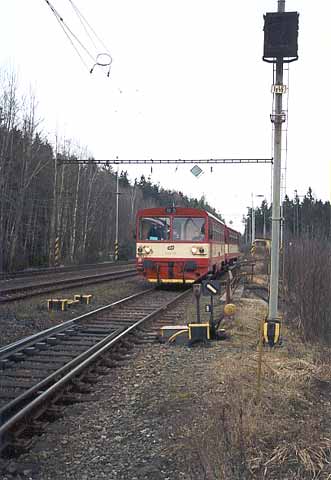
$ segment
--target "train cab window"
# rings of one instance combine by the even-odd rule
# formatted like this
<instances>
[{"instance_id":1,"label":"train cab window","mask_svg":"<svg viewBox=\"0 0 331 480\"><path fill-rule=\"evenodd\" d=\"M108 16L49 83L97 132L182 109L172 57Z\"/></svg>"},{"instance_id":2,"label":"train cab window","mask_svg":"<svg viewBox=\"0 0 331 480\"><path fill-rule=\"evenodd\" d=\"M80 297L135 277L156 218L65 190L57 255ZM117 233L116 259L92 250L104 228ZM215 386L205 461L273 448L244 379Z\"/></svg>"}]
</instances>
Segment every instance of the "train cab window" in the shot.
<instances>
[{"instance_id":1,"label":"train cab window","mask_svg":"<svg viewBox=\"0 0 331 480\"><path fill-rule=\"evenodd\" d=\"M139 221L139 240L144 241L148 240L151 241L155 241L170 240L170 217L142 217Z\"/></svg>"},{"instance_id":2,"label":"train cab window","mask_svg":"<svg viewBox=\"0 0 331 480\"><path fill-rule=\"evenodd\" d=\"M197 217L173 217L173 241L205 241L205 219Z\"/></svg>"}]
</instances>

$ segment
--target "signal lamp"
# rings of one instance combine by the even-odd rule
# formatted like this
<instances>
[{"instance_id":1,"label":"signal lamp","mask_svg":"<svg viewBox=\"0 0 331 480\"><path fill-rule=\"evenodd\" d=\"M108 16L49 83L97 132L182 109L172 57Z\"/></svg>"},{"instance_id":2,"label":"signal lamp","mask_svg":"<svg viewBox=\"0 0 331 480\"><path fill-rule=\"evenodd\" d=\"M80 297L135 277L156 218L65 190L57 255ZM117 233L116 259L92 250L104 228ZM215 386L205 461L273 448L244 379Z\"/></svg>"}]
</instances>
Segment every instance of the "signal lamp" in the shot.
<instances>
[{"instance_id":1,"label":"signal lamp","mask_svg":"<svg viewBox=\"0 0 331 480\"><path fill-rule=\"evenodd\" d=\"M298 40L299 14L296 12L275 12L271 13L267 13L264 17L264 47L263 60L271 63L275 62L277 58L281 58L287 63L298 59Z\"/></svg>"},{"instance_id":2,"label":"signal lamp","mask_svg":"<svg viewBox=\"0 0 331 480\"><path fill-rule=\"evenodd\" d=\"M191 252L192 250L192 254L197 254L198 252L198 248L196 247L192 247Z\"/></svg>"},{"instance_id":3,"label":"signal lamp","mask_svg":"<svg viewBox=\"0 0 331 480\"><path fill-rule=\"evenodd\" d=\"M233 304L229 303L225 305L224 310L224 315L229 316L234 315L236 311L236 306Z\"/></svg>"},{"instance_id":4,"label":"signal lamp","mask_svg":"<svg viewBox=\"0 0 331 480\"><path fill-rule=\"evenodd\" d=\"M151 253L151 248L149 246L145 246L144 249L145 253L147 254Z\"/></svg>"}]
</instances>

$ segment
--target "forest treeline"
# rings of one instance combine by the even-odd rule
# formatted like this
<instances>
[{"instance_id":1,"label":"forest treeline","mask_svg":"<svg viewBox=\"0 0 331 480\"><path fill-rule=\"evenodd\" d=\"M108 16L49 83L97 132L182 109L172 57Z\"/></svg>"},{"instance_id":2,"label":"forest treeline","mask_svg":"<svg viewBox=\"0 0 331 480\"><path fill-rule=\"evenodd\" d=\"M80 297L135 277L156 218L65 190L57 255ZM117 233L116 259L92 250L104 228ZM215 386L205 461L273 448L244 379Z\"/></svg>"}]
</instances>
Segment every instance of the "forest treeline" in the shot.
<instances>
[{"instance_id":1,"label":"forest treeline","mask_svg":"<svg viewBox=\"0 0 331 480\"><path fill-rule=\"evenodd\" d=\"M76 263L110 259L114 251L116 196L116 171L109 165L98 166L92 162L86 165L75 163L76 158L86 157L86 150L74 148L71 141L51 141L41 133L41 125L37 117L37 103L34 95L24 98L19 96L15 74L1 75L0 112L0 271L13 271L24 268L54 264L54 240L59 237L60 263ZM136 211L141 208L171 205L201 207L220 217L219 213L206 202L205 198L190 198L181 192L168 190L144 176L131 182L126 171L119 171L120 196L119 201L119 225L120 257L127 258L134 254L134 230ZM305 196L284 199L285 235L317 237L329 239L331 235L330 203L315 199L310 188ZM267 236L271 236L271 206L264 201L259 208L255 208L256 236L262 236L264 228ZM244 220L247 234L250 231L251 210Z\"/></svg>"},{"instance_id":2,"label":"forest treeline","mask_svg":"<svg viewBox=\"0 0 331 480\"><path fill-rule=\"evenodd\" d=\"M32 94L29 98L19 98L15 75L2 75L0 106L0 271L13 271L24 268L49 265L54 264L54 250L55 238L59 239L61 263L82 263L100 260L109 260L114 252L116 204L116 173L111 166L98 166L92 162L87 165L80 165L74 161L87 153L83 151L75 151L70 141L51 143L49 139L40 133L41 126L38 122L36 100ZM119 171L119 222L120 258L126 258L134 255L134 230L136 211L141 208L171 205L201 207L216 215L220 216L206 201L203 196L199 199L186 197L182 192L167 190L143 176L139 179L130 182L127 171Z\"/></svg>"},{"instance_id":3,"label":"forest treeline","mask_svg":"<svg viewBox=\"0 0 331 480\"><path fill-rule=\"evenodd\" d=\"M296 237L312 239L331 239L331 210L329 201L323 202L314 197L310 186L304 196L294 195L293 200L286 196L283 203L281 215L284 221L284 237L289 239ZM272 207L264 200L259 207L254 209L255 215L255 222L256 238L263 238L264 231L267 238L271 238L271 229ZM243 221L245 222L245 236L247 240L250 238L251 226L251 208Z\"/></svg>"}]
</instances>

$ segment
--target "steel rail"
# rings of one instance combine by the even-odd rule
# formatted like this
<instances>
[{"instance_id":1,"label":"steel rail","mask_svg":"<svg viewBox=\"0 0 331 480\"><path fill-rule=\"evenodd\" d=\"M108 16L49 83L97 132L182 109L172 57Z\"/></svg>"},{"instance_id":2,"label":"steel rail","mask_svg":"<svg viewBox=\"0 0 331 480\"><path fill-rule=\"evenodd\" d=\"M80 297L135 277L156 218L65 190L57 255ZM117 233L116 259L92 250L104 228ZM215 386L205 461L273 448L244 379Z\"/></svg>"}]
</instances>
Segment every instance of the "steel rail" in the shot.
<instances>
[{"instance_id":1,"label":"steel rail","mask_svg":"<svg viewBox=\"0 0 331 480\"><path fill-rule=\"evenodd\" d=\"M17 300L24 299L24 298L52 292L68 288L72 288L84 285L100 283L109 280L115 280L137 275L137 272L135 268L104 273L97 275L82 276L69 279L57 280L50 282L46 282L18 287L5 288L0 290L0 303L6 303Z\"/></svg>"},{"instance_id":2,"label":"steel rail","mask_svg":"<svg viewBox=\"0 0 331 480\"><path fill-rule=\"evenodd\" d=\"M130 260L128 261L108 262L97 263L93 264L70 265L55 267L42 267L37 269L25 270L9 272L0 272L0 280L14 280L17 278L33 277L41 275L53 274L62 273L68 273L72 272L103 268L114 268L118 266L125 265L130 265L135 263L135 260Z\"/></svg>"},{"instance_id":3,"label":"steel rail","mask_svg":"<svg viewBox=\"0 0 331 480\"><path fill-rule=\"evenodd\" d=\"M131 268L126 270L120 270L113 272L107 272L99 274L89 275L85 276L81 276L59 280L49 282L36 283L29 285L25 285L22 287L13 287L5 288L0 291L1 294L10 294L18 292L24 290L28 291L37 288L41 288L51 286L61 286L66 284L66 283L70 284L77 281L84 281L84 283L90 280L101 279L106 278L109 276L115 276L119 274L123 274L132 273L137 270Z\"/></svg>"},{"instance_id":4,"label":"steel rail","mask_svg":"<svg viewBox=\"0 0 331 480\"><path fill-rule=\"evenodd\" d=\"M60 324L19 340L10 344L0 347L0 361L6 359L15 353L19 352L25 348L31 346L38 341L46 339L56 333L61 333L63 332L72 326L82 321L92 317L104 311L115 307L130 300L151 292L155 289L151 288L142 292L136 293L105 306L100 307L92 311L83 314L70 320L64 322Z\"/></svg>"},{"instance_id":5,"label":"steel rail","mask_svg":"<svg viewBox=\"0 0 331 480\"><path fill-rule=\"evenodd\" d=\"M163 305L128 327L123 327L110 334L95 345L44 379L4 406L0 411L2 417L20 403L36 395L29 403L19 410L12 416L5 420L4 424L0 426L0 439L4 438L7 433L11 429L21 420L29 415L34 410L60 390L74 378L117 343L125 336L144 323L151 319L188 294L191 290L187 290ZM98 312L111 308L114 304L99 308ZM56 380L60 375L62 377L47 387L47 386L52 380ZM97 315L96 310L85 315ZM40 389L48 387L41 394ZM131 297L128 297L121 302L127 301ZM69 369L67 373L64 372ZM120 303L121 301L115 303Z\"/></svg>"}]
</instances>

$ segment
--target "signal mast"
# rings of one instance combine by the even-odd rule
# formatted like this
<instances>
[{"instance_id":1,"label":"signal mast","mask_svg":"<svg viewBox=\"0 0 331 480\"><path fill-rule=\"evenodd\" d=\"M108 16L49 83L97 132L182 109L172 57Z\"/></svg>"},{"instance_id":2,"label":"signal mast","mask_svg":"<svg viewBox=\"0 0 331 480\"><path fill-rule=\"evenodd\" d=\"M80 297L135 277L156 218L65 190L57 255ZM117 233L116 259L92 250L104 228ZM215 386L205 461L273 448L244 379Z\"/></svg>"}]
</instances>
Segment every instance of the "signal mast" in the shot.
<instances>
[{"instance_id":1,"label":"signal mast","mask_svg":"<svg viewBox=\"0 0 331 480\"><path fill-rule=\"evenodd\" d=\"M275 110L270 117L271 121L274 125L274 148L273 181L272 222L271 270L270 279L270 291L268 319L264 326L264 331L265 337L271 347L278 342L280 337L280 323L278 315L279 266L280 234L281 215L280 204L281 166L282 131L282 123L286 121L286 114L283 110L282 103L282 96L286 91L287 86L283 84L283 69L284 63L289 63L298 60L298 22L299 14L296 12L285 12L285 0L278 0L278 11L273 13L266 13L264 17L264 49L263 60L274 65L274 81L272 90L275 97Z\"/></svg>"}]
</instances>

